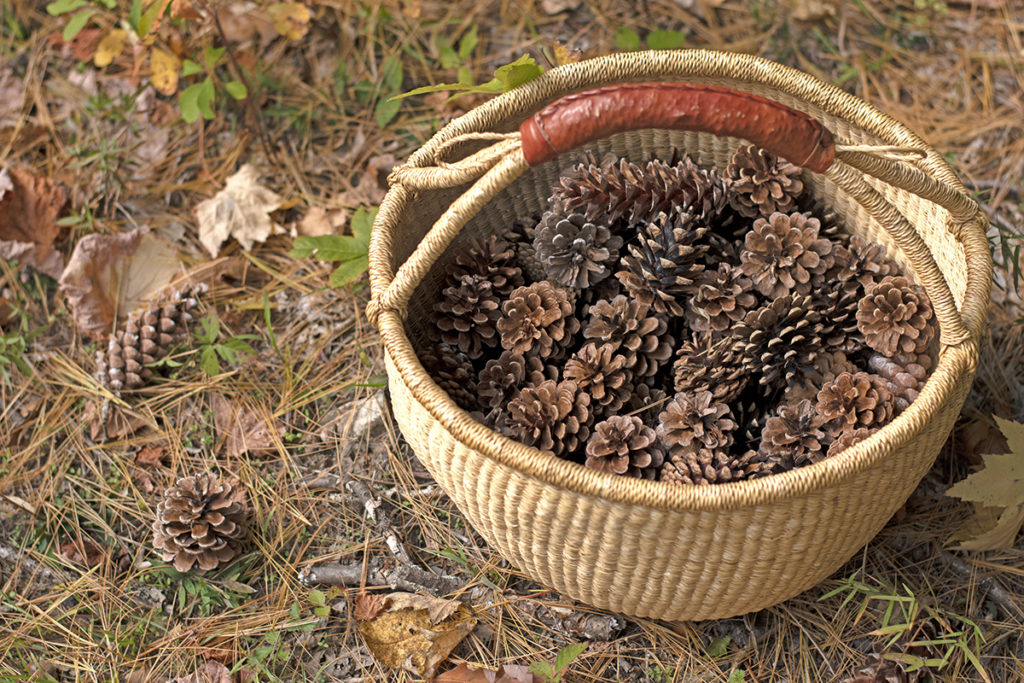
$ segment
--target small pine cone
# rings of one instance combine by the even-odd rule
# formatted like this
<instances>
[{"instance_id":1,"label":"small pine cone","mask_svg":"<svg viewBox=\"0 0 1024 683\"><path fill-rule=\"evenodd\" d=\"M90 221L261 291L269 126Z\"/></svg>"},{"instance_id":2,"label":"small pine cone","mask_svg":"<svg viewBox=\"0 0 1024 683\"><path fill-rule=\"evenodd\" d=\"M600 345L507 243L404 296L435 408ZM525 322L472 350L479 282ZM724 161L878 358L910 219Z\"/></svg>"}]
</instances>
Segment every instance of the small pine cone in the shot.
<instances>
[{"instance_id":1,"label":"small pine cone","mask_svg":"<svg viewBox=\"0 0 1024 683\"><path fill-rule=\"evenodd\" d=\"M618 261L622 238L612 234L607 227L589 222L584 214L574 213L564 217L548 212L538 227L534 243L536 257L551 280L561 285L578 289L585 289L611 275L611 269Z\"/></svg>"},{"instance_id":2,"label":"small pine cone","mask_svg":"<svg viewBox=\"0 0 1024 683\"><path fill-rule=\"evenodd\" d=\"M166 561L173 561L174 568L181 572L195 571L201 573L214 569L232 560L240 551L243 538L247 532L245 496L242 490L212 474L200 474L179 479L176 484L166 490L164 500L158 504L153 530L155 551Z\"/></svg>"},{"instance_id":3,"label":"small pine cone","mask_svg":"<svg viewBox=\"0 0 1024 683\"><path fill-rule=\"evenodd\" d=\"M899 275L899 267L888 258L885 246L868 240L858 235L852 235L849 242L849 248L855 259L855 269L858 274L858 278L862 286L866 287L872 283L880 281L886 277Z\"/></svg>"},{"instance_id":4,"label":"small pine cone","mask_svg":"<svg viewBox=\"0 0 1024 683\"><path fill-rule=\"evenodd\" d=\"M716 272L705 271L699 279L693 298L686 310L687 321L692 329L699 332L713 331L722 332L741 319L757 305L757 298L754 292L751 280L744 275L740 269L726 262L721 262Z\"/></svg>"},{"instance_id":5,"label":"small pine cone","mask_svg":"<svg viewBox=\"0 0 1024 683\"><path fill-rule=\"evenodd\" d=\"M674 339L667 333L668 325L665 316L652 312L650 307L620 294L610 300L600 300L589 308L589 320L583 331L584 338L614 345L618 352L626 357L626 366L638 377L647 377L656 374L660 367L671 358Z\"/></svg>"},{"instance_id":6,"label":"small pine cone","mask_svg":"<svg viewBox=\"0 0 1024 683\"><path fill-rule=\"evenodd\" d=\"M457 347L471 359L479 358L484 355L484 349L495 346L498 341L496 325L500 317L500 298L494 290L493 283L483 275L465 274L458 278L458 284L443 289L441 301L434 305L434 322L444 341Z\"/></svg>"},{"instance_id":7,"label":"small pine cone","mask_svg":"<svg viewBox=\"0 0 1024 683\"><path fill-rule=\"evenodd\" d=\"M859 303L856 317L859 328L871 348L885 356L892 357L899 353L923 353L936 333L933 310L925 291L913 286L908 278L903 276L888 276L867 288L865 297Z\"/></svg>"},{"instance_id":8,"label":"small pine cone","mask_svg":"<svg viewBox=\"0 0 1024 683\"><path fill-rule=\"evenodd\" d=\"M563 350L569 346L580 327L579 319L574 315L574 308L567 291L548 281L541 281L531 285L518 288L511 293L509 299L502 304L501 315L497 322L502 348L526 355L535 355L541 358L554 358L560 356Z\"/></svg>"},{"instance_id":9,"label":"small pine cone","mask_svg":"<svg viewBox=\"0 0 1024 683\"><path fill-rule=\"evenodd\" d=\"M735 461L734 470L739 473L738 479L755 479L784 472L792 469L792 465L788 458L778 455L773 455L752 449L747 451Z\"/></svg>"},{"instance_id":10,"label":"small pine cone","mask_svg":"<svg viewBox=\"0 0 1024 683\"><path fill-rule=\"evenodd\" d=\"M599 471L645 479L654 480L664 460L664 454L658 442L655 430L646 426L641 418L634 416L612 416L596 425L587 442L585 466Z\"/></svg>"},{"instance_id":11,"label":"small pine cone","mask_svg":"<svg viewBox=\"0 0 1024 683\"><path fill-rule=\"evenodd\" d=\"M755 288L764 296L775 298L794 292L804 294L812 291L812 276L824 274L832 265L832 241L818 236L820 221L809 214L796 212L789 215L777 212L755 221L752 229L745 237L744 248L740 254L742 272L751 278Z\"/></svg>"},{"instance_id":12,"label":"small pine cone","mask_svg":"<svg viewBox=\"0 0 1024 683\"><path fill-rule=\"evenodd\" d=\"M797 377L786 388L783 398L783 402L793 402L806 398L816 401L818 392L823 385L833 380L841 373L856 373L860 370L848 359L847 354L841 351L821 352L815 358L812 366Z\"/></svg>"},{"instance_id":13,"label":"small pine cone","mask_svg":"<svg viewBox=\"0 0 1024 683\"><path fill-rule=\"evenodd\" d=\"M692 484L708 484L729 481L737 477L731 466L732 459L728 452L733 443L733 433L737 428L728 405L717 401L709 390L696 393L679 393L669 402L659 416L659 424L657 432L663 446L668 449L668 458L662 470L661 480L670 482Z\"/></svg>"},{"instance_id":14,"label":"small pine cone","mask_svg":"<svg viewBox=\"0 0 1024 683\"><path fill-rule=\"evenodd\" d=\"M574 382L546 380L540 384L523 388L517 396L508 403L507 411L497 425L498 430L507 436L551 454L561 457L570 457L589 436L589 426L592 420L589 393L579 390Z\"/></svg>"},{"instance_id":15,"label":"small pine cone","mask_svg":"<svg viewBox=\"0 0 1024 683\"><path fill-rule=\"evenodd\" d=\"M827 456L831 457L864 440L874 433L878 429L868 428L858 428L842 432L830 445L827 452Z\"/></svg>"},{"instance_id":16,"label":"small pine cone","mask_svg":"<svg viewBox=\"0 0 1024 683\"><path fill-rule=\"evenodd\" d=\"M893 359L877 353L871 355L868 359L868 367L879 376L885 380L887 389L894 395L897 414L906 409L917 397L928 376L928 368L932 360L926 354L898 354Z\"/></svg>"},{"instance_id":17,"label":"small pine cone","mask_svg":"<svg viewBox=\"0 0 1024 683\"><path fill-rule=\"evenodd\" d=\"M564 379L575 382L580 391L587 392L592 396L591 407L593 411L608 414L617 412L627 400L633 389L632 382L632 374L626 366L626 357L617 352L613 344L604 344L599 346L596 342L589 342L580 348L566 363L563 371Z\"/></svg>"},{"instance_id":18,"label":"small pine cone","mask_svg":"<svg viewBox=\"0 0 1024 683\"><path fill-rule=\"evenodd\" d=\"M504 351L499 358L489 360L479 375L479 380L476 384L476 393L482 407L492 415L497 411L503 410L506 404L526 385L537 385L548 379L558 380L558 369L545 363L536 356L524 356L511 351Z\"/></svg>"},{"instance_id":19,"label":"small pine cone","mask_svg":"<svg viewBox=\"0 0 1024 683\"><path fill-rule=\"evenodd\" d=\"M517 219L513 223L508 235L512 241L516 256L516 262L521 267L525 280L523 284L527 284L543 280L547 277L545 269L536 259L536 252L533 245L536 233L536 219Z\"/></svg>"},{"instance_id":20,"label":"small pine cone","mask_svg":"<svg viewBox=\"0 0 1024 683\"><path fill-rule=\"evenodd\" d=\"M477 396L472 390L475 382L476 373L470 358L455 345L440 341L436 348L424 350L420 355L421 363L440 388L446 392L461 408L470 412L479 408Z\"/></svg>"},{"instance_id":21,"label":"small pine cone","mask_svg":"<svg viewBox=\"0 0 1024 683\"><path fill-rule=\"evenodd\" d=\"M811 401L806 399L797 403L783 404L779 406L777 414L768 418L762 431L759 452L763 459L778 459L776 471L790 469L818 462L825 456L824 445L826 438L825 432L821 428L821 419Z\"/></svg>"},{"instance_id":22,"label":"small pine cone","mask_svg":"<svg viewBox=\"0 0 1024 683\"><path fill-rule=\"evenodd\" d=\"M800 177L801 169L789 162L755 146L740 146L733 155L726 169L727 185L730 204L736 212L746 217L768 216L777 211L788 212L795 208L796 200L803 192L804 184Z\"/></svg>"},{"instance_id":23,"label":"small pine cone","mask_svg":"<svg viewBox=\"0 0 1024 683\"><path fill-rule=\"evenodd\" d=\"M683 341L677 350L677 359L673 366L673 385L676 392L689 392L710 391L717 400L727 402L734 400L748 384L751 376L755 371L755 364L741 354L736 353L732 341L728 339L714 340L710 334L705 333Z\"/></svg>"},{"instance_id":24,"label":"small pine cone","mask_svg":"<svg viewBox=\"0 0 1024 683\"><path fill-rule=\"evenodd\" d=\"M832 381L825 384L818 393L815 409L823 422L823 427L830 436L834 438L843 432L859 428L878 428L889 422L893 415L894 405L893 396L887 389L885 380L878 376L863 372L851 373L845 372L840 374Z\"/></svg>"},{"instance_id":25,"label":"small pine cone","mask_svg":"<svg viewBox=\"0 0 1024 683\"><path fill-rule=\"evenodd\" d=\"M684 316L684 305L696 288L695 280L705 267L702 262L709 246L700 241L708 231L707 227L697 225L694 215L689 213L668 215L661 213L651 222L640 227L637 243L628 245L630 256L623 256L622 262L626 269L615 274L632 297L653 308L656 312L676 316Z\"/></svg>"},{"instance_id":26,"label":"small pine cone","mask_svg":"<svg viewBox=\"0 0 1024 683\"><path fill-rule=\"evenodd\" d=\"M812 306L812 296L794 295L784 296L748 313L743 320L734 327L734 352L744 358L761 375L759 384L771 386L783 386L791 382L796 375L806 373L812 368L818 354L822 352L822 338L832 331L828 324Z\"/></svg>"},{"instance_id":27,"label":"small pine cone","mask_svg":"<svg viewBox=\"0 0 1024 683\"><path fill-rule=\"evenodd\" d=\"M475 239L464 249L459 250L455 257L455 263L448 278L448 286L461 286L463 276L472 275L485 279L490 282L494 293L501 298L507 297L512 290L523 285L524 281L522 270L517 264L516 250L514 244L496 235L492 235L486 239Z\"/></svg>"}]
</instances>

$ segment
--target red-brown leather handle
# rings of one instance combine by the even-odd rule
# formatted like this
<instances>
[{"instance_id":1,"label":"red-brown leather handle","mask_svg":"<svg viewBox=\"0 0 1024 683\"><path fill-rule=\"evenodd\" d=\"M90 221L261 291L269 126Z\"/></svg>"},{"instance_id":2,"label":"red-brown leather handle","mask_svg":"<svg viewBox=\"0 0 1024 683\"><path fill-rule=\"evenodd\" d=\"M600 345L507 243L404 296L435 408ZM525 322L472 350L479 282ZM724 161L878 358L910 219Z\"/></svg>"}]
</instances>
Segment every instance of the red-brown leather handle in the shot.
<instances>
[{"instance_id":1,"label":"red-brown leather handle","mask_svg":"<svg viewBox=\"0 0 1024 683\"><path fill-rule=\"evenodd\" d=\"M836 158L832 133L818 121L805 114L768 99L722 87L684 83L637 83L608 86L566 96L546 107L521 125L522 150L527 163L532 166L554 159L558 154L614 133L648 128L699 131L745 139L797 165L822 174Z\"/></svg>"}]
</instances>

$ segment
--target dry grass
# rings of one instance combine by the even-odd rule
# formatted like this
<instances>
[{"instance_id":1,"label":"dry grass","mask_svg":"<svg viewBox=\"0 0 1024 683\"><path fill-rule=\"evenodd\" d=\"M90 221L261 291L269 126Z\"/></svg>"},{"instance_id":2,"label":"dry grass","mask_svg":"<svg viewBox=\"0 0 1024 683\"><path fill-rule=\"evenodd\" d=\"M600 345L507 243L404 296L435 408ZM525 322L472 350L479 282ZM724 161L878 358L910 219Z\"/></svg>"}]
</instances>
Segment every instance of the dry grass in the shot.
<instances>
[{"instance_id":1,"label":"dry grass","mask_svg":"<svg viewBox=\"0 0 1024 683\"><path fill-rule=\"evenodd\" d=\"M178 121L152 122L125 103L87 96L92 73L98 93L123 88L125 73L98 72L54 48L44 37L64 25L29 3L1 0L0 52L26 88L26 104L10 126L0 129L0 164L20 164L69 183L81 221L63 248L89 232L116 232L142 223L175 238L187 254L195 277L213 285L201 306L219 315L225 335L254 334L257 355L208 378L187 350L172 377L118 401L92 380L94 341L78 336L54 283L38 275L25 281L6 263L1 282L36 336L23 357L35 372L12 371L13 381L0 387L0 592L0 680L46 673L62 680L125 680L134 671L152 677L185 675L210 658L262 680L412 680L373 661L349 618L356 587L330 591L331 616L317 617L299 571L325 561L385 566L392 561L383 532L365 518L362 504L333 480L324 488L303 485L326 475L348 476L371 486L415 562L452 574L482 622L454 658L491 665L545 660L581 636L556 630L537 611L569 601L532 583L489 550L422 470L385 414L383 432L351 438L351 422L383 371L377 338L362 314L367 288L326 289L327 269L288 258L290 239L277 236L248 255L233 246L211 263L198 245L191 207L211 194L246 160L265 167L273 190L298 201L287 221L355 186L370 157L387 152L402 158L429 136L439 122L434 106L413 98L383 130L373 120L374 93L359 101L357 81L378 82L381 62L393 54L404 66L403 89L455 79L455 69L440 69L435 37L479 28L480 45L465 64L481 80L500 64L560 41L587 56L610 52L616 28L683 30L689 45L760 53L839 83L905 121L950 157L986 203L1006 239L1018 243L1024 197L1024 13L1017 2L886 3L862 0L804 22L794 18L808 2L695 1L690 13L671 0L629 4L605 0L549 17L540 3L407 0L389 9L343 1L316 3L316 25L303 43L274 40L257 58L264 78L261 120L274 158L268 159L247 109L224 104L203 128ZM825 596L853 576L882 595L914 595L924 610L895 638L893 652L915 640L947 636L977 625L984 640L963 640L993 681L1022 680L1024 663L1024 549L962 556L944 552L941 544L967 513L942 494L978 452L954 439L903 511L861 553L820 587L761 613L715 622L672 624L633 620L610 642L593 642L569 672L572 681L725 681L740 668L748 681L840 681L888 639L877 633L887 604L866 594ZM239 476L253 506L254 538L246 554L226 570L203 579L183 579L151 553L149 528L161 491L179 476L209 468ZM993 333L963 429L991 414L1024 416L1019 298L1010 291L993 311ZM250 410L274 437L267 449L228 457L227 436L215 426L213 393ZM962 649L954 651L937 680L983 680ZM147 445L165 449L161 466L137 465L136 454ZM105 437L94 428L105 398L112 414Z\"/></svg>"}]
</instances>

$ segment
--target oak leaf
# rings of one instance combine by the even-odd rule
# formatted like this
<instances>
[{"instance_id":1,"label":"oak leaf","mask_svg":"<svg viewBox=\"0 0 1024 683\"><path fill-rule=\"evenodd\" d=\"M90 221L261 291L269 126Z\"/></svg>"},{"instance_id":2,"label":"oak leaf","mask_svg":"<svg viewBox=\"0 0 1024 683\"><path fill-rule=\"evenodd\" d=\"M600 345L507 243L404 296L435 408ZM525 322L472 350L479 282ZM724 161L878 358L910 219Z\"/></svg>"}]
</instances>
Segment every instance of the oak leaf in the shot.
<instances>
[{"instance_id":1,"label":"oak leaf","mask_svg":"<svg viewBox=\"0 0 1024 683\"><path fill-rule=\"evenodd\" d=\"M282 205L282 197L259 183L259 172L253 165L245 164L237 173L227 179L225 187L212 198L199 203L195 210L199 225L199 239L213 257L218 256L222 244L230 237L234 237L247 252L256 243L262 243L272 234L281 232L281 228L271 220L269 214Z\"/></svg>"},{"instance_id":2,"label":"oak leaf","mask_svg":"<svg viewBox=\"0 0 1024 683\"><path fill-rule=\"evenodd\" d=\"M382 594L374 594L360 593L355 598L353 616L358 621L366 621L374 618L384 611L385 607L385 600L386 596Z\"/></svg>"},{"instance_id":3,"label":"oak leaf","mask_svg":"<svg viewBox=\"0 0 1024 683\"><path fill-rule=\"evenodd\" d=\"M0 259L17 259L21 265L29 265L56 279L60 277L64 263L62 255L56 250L55 245L65 232L57 223L68 201L68 191L66 187L47 178L35 176L25 171L14 168L0 169Z\"/></svg>"}]
</instances>

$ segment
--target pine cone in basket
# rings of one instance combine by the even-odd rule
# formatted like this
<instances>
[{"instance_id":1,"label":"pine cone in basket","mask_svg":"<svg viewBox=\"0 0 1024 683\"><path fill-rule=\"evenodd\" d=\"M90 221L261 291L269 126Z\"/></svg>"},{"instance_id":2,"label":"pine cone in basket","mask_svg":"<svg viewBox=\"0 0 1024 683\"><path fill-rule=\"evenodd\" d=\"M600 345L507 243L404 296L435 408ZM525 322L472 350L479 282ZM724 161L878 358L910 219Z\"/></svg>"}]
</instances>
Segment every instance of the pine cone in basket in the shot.
<instances>
[{"instance_id":1,"label":"pine cone in basket","mask_svg":"<svg viewBox=\"0 0 1024 683\"><path fill-rule=\"evenodd\" d=\"M420 360L424 367L441 389L445 391L463 410L472 411L479 408L477 396L473 391L476 376L476 372L468 355L462 352L458 346L445 342L439 342L435 348L426 349L419 354Z\"/></svg>"},{"instance_id":2,"label":"pine cone in basket","mask_svg":"<svg viewBox=\"0 0 1024 683\"><path fill-rule=\"evenodd\" d=\"M538 226L534 242L536 257L551 280L564 286L584 289L608 277L618 260L619 252L623 242L621 237L612 234L608 227L591 223L583 213L574 213L563 217L549 211Z\"/></svg>"},{"instance_id":3,"label":"pine cone in basket","mask_svg":"<svg viewBox=\"0 0 1024 683\"><path fill-rule=\"evenodd\" d=\"M664 455L658 442L655 430L646 426L641 418L634 416L612 416L596 424L586 444L586 466L599 471L639 478L654 480L664 460Z\"/></svg>"},{"instance_id":4,"label":"pine cone in basket","mask_svg":"<svg viewBox=\"0 0 1024 683\"><path fill-rule=\"evenodd\" d=\"M574 314L574 308L567 291L548 281L541 281L514 290L503 304L497 326L503 348L526 355L535 355L541 358L559 357L566 347L572 343L573 337L580 328L580 323Z\"/></svg>"},{"instance_id":5,"label":"pine cone in basket","mask_svg":"<svg viewBox=\"0 0 1024 683\"><path fill-rule=\"evenodd\" d=\"M671 356L674 339L667 333L668 325L665 316L652 312L650 307L638 301L620 295L608 300L599 300L589 308L589 319L583 331L584 338L613 345L626 359L626 366L637 377L653 376Z\"/></svg>"},{"instance_id":6,"label":"pine cone in basket","mask_svg":"<svg viewBox=\"0 0 1024 683\"><path fill-rule=\"evenodd\" d=\"M566 363L563 370L564 378L576 383L580 391L588 392L591 396L591 410L602 415L614 413L620 409L633 391L632 374L626 366L626 357L617 351L613 344L599 344L590 342L581 347Z\"/></svg>"},{"instance_id":7,"label":"pine cone in basket","mask_svg":"<svg viewBox=\"0 0 1024 683\"><path fill-rule=\"evenodd\" d=\"M859 274L858 279L864 287L879 281L888 276L899 276L899 267L888 258L886 247L878 243L872 242L859 235L852 235L849 241L849 248L855 259L854 267Z\"/></svg>"},{"instance_id":8,"label":"pine cone in basket","mask_svg":"<svg viewBox=\"0 0 1024 683\"><path fill-rule=\"evenodd\" d=\"M707 332L682 341L677 350L677 359L673 366L673 383L675 391L693 393L703 391L710 391L718 401L729 402L733 400L741 393L757 370L756 360L737 353L733 340L727 338L716 340Z\"/></svg>"},{"instance_id":9,"label":"pine cone in basket","mask_svg":"<svg viewBox=\"0 0 1024 683\"><path fill-rule=\"evenodd\" d=\"M696 288L695 279L705 267L702 262L709 245L700 241L709 230L706 226L698 225L693 214L667 214L661 213L651 222L640 227L637 242L627 246L631 256L623 256L622 262L626 269L616 274L632 298L651 306L656 312L683 317L685 304Z\"/></svg>"},{"instance_id":10,"label":"pine cone in basket","mask_svg":"<svg viewBox=\"0 0 1024 683\"><path fill-rule=\"evenodd\" d=\"M153 369L145 367L165 357L171 346L186 338L192 318L191 312L197 305L197 298L207 290L204 284L175 291L167 297L158 298L151 302L146 309L135 311L128 316L122 331L114 334L109 341L107 351L96 353L97 377L102 384L115 392L142 387L153 377Z\"/></svg>"},{"instance_id":11,"label":"pine cone in basket","mask_svg":"<svg viewBox=\"0 0 1024 683\"><path fill-rule=\"evenodd\" d=\"M484 349L495 346L498 341L496 326L501 314L500 307L501 300L489 278L475 274L464 274L457 278L458 284L444 288L440 302L434 304L434 323L444 341L456 346L471 359L480 358L484 353Z\"/></svg>"},{"instance_id":12,"label":"pine cone in basket","mask_svg":"<svg viewBox=\"0 0 1024 683\"><path fill-rule=\"evenodd\" d=\"M818 236L820 221L809 214L803 213L786 214L777 212L766 218L760 218L755 221L752 230L747 233L740 256L742 272L752 279L755 288L764 296L775 298L793 292L805 294L812 290L812 276L824 274L832 265L832 241Z\"/></svg>"},{"instance_id":13,"label":"pine cone in basket","mask_svg":"<svg viewBox=\"0 0 1024 683\"><path fill-rule=\"evenodd\" d=\"M863 427L842 432L828 447L827 456L831 457L866 439L875 432L878 428L863 428Z\"/></svg>"},{"instance_id":14,"label":"pine cone in basket","mask_svg":"<svg viewBox=\"0 0 1024 683\"><path fill-rule=\"evenodd\" d=\"M816 356L811 367L802 372L786 386L783 402L792 402L806 398L816 401L818 392L823 385L834 380L836 376L844 372L855 373L860 369L850 360L844 351L829 351L820 353Z\"/></svg>"},{"instance_id":15,"label":"pine cone in basket","mask_svg":"<svg viewBox=\"0 0 1024 683\"><path fill-rule=\"evenodd\" d=\"M892 358L876 353L870 355L868 359L868 368L885 380L887 389L893 394L897 414L907 408L917 397L928 376L928 370L931 366L931 358L926 354L898 354Z\"/></svg>"},{"instance_id":16,"label":"pine cone in basket","mask_svg":"<svg viewBox=\"0 0 1024 683\"><path fill-rule=\"evenodd\" d=\"M782 472L798 467L818 462L825 457L824 444L827 437L821 427L821 419L817 414L811 401L806 399L795 403L782 404L778 407L777 414L768 418L762 431L760 445L757 451L746 453L739 461L746 478L754 478Z\"/></svg>"},{"instance_id":17,"label":"pine cone in basket","mask_svg":"<svg viewBox=\"0 0 1024 683\"><path fill-rule=\"evenodd\" d=\"M713 331L720 332L727 330L734 323L742 319L758 302L751 280L744 275L740 269L723 261L714 272L706 271L698 278L696 290L686 312L687 321L692 329L699 332Z\"/></svg>"},{"instance_id":18,"label":"pine cone in basket","mask_svg":"<svg viewBox=\"0 0 1024 683\"><path fill-rule=\"evenodd\" d=\"M173 561L174 568L181 572L195 571L201 573L214 569L230 561L238 554L247 531L245 498L242 490L212 474L200 474L179 479L176 484L166 490L164 500L158 504L153 530L155 550L166 561Z\"/></svg>"},{"instance_id":19,"label":"pine cone in basket","mask_svg":"<svg viewBox=\"0 0 1024 683\"><path fill-rule=\"evenodd\" d=\"M734 328L734 350L761 374L759 384L773 386L788 384L796 375L808 372L812 368L817 355L822 352L823 340L832 331L830 326L812 306L812 297L794 294L784 296L748 313Z\"/></svg>"},{"instance_id":20,"label":"pine cone in basket","mask_svg":"<svg viewBox=\"0 0 1024 683\"><path fill-rule=\"evenodd\" d=\"M507 240L494 234L485 239L475 239L466 248L459 251L455 257L455 264L448 279L449 286L459 286L464 275L476 275L490 282L496 295L502 298L507 297L514 288L524 285L523 271L517 263L515 246Z\"/></svg>"},{"instance_id":21,"label":"pine cone in basket","mask_svg":"<svg viewBox=\"0 0 1024 683\"><path fill-rule=\"evenodd\" d=\"M859 303L857 313L857 323L869 347L886 356L892 357L899 353L923 353L936 333L932 307L924 291L913 286L909 279L903 276L887 276L880 281L868 287L865 296Z\"/></svg>"},{"instance_id":22,"label":"pine cone in basket","mask_svg":"<svg viewBox=\"0 0 1024 683\"><path fill-rule=\"evenodd\" d=\"M823 428L833 439L843 432L859 428L878 428L888 423L893 416L894 406L893 396L887 389L885 380L880 377L863 372L852 373L844 372L823 386L817 395L816 411L823 421Z\"/></svg>"},{"instance_id":23,"label":"pine cone in basket","mask_svg":"<svg viewBox=\"0 0 1024 683\"><path fill-rule=\"evenodd\" d=\"M504 351L499 358L488 360L475 386L479 401L484 410L488 412L488 416L493 418L496 412L504 409L505 405L526 385L538 385L548 379L558 380L558 370L555 366L549 365L536 356L526 356L510 351ZM467 390L471 391L472 385L468 385Z\"/></svg>"},{"instance_id":24,"label":"pine cone in basket","mask_svg":"<svg viewBox=\"0 0 1024 683\"><path fill-rule=\"evenodd\" d=\"M523 388L517 396L508 403L507 411L498 422L497 429L502 433L522 443L560 457L568 457L574 454L582 443L586 442L592 417L590 410L590 394L579 390L574 382L546 380L540 384Z\"/></svg>"},{"instance_id":25,"label":"pine cone in basket","mask_svg":"<svg viewBox=\"0 0 1024 683\"><path fill-rule=\"evenodd\" d=\"M726 175L728 180L729 202L736 212L746 217L768 216L775 212L789 212L795 208L796 200L803 192L804 186L800 176L801 169L763 149L752 145L738 147L727 166Z\"/></svg>"},{"instance_id":26,"label":"pine cone in basket","mask_svg":"<svg viewBox=\"0 0 1024 683\"><path fill-rule=\"evenodd\" d=\"M728 405L717 401L709 390L695 393L679 393L667 403L665 409L659 416L659 426L657 432L662 444L669 450L668 458L661 471L661 480L681 484L710 484L730 481L736 478L737 473L733 468L733 459L728 452L733 443L733 432L737 428Z\"/></svg>"}]
</instances>

